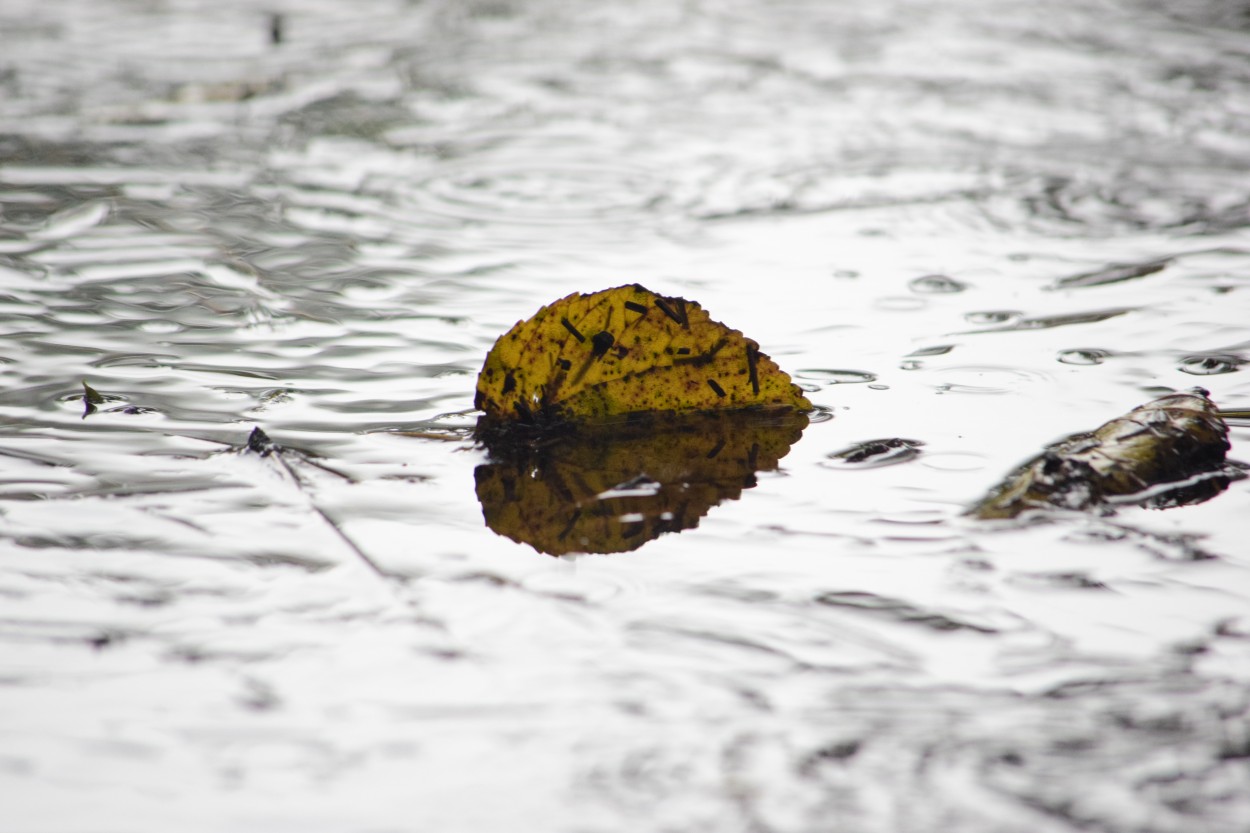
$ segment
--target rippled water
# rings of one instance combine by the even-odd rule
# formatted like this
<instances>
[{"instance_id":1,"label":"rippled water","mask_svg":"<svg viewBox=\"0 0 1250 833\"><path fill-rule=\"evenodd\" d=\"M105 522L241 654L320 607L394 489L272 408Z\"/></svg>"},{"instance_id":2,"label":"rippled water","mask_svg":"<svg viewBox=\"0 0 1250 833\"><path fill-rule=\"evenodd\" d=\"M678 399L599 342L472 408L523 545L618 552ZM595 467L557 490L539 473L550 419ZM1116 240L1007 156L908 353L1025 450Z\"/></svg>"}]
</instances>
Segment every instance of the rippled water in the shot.
<instances>
[{"instance_id":1,"label":"rippled water","mask_svg":"<svg viewBox=\"0 0 1250 833\"><path fill-rule=\"evenodd\" d=\"M807 0L271 3L8 1L0 7L0 781L7 827L24 831L215 830L1242 831L1250 827L1250 561L1245 544L1248 480L1199 505L993 526L961 517L962 508L1048 442L1101 423L1161 393L1201 384L1223 408L1249 407L1250 35L1244 10L1213 2L831 4ZM655 450L605 442L520 460L494 458L468 438L475 375L495 337L551 299L633 281L690 298L760 342L821 409L810 424L752 439L754 428L717 428ZM542 512L597 493L612 511L540 539ZM695 475L629 474L628 460L703 460ZM1250 440L1245 421L1232 427L1234 459ZM611 538L618 555L575 554Z\"/></svg>"}]
</instances>

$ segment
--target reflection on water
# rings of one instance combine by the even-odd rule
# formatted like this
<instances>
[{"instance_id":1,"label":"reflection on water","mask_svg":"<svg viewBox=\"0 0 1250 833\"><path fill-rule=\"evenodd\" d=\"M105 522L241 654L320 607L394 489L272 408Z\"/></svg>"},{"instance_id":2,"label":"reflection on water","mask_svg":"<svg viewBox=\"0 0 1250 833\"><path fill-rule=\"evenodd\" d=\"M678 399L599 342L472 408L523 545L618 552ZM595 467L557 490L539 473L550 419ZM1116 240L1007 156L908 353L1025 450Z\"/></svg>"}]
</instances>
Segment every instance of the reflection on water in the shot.
<instances>
[{"instance_id":1,"label":"reflection on water","mask_svg":"<svg viewBox=\"0 0 1250 833\"><path fill-rule=\"evenodd\" d=\"M665 533L695 528L708 511L721 502L738 499L743 491L756 485L756 472L774 470L801 435L809 419L803 414L760 415L740 413L717 415L694 415L660 429L639 426L587 428L578 433L537 444L495 442L489 449L492 461L475 469L476 489L486 523L494 531L549 555L628 552Z\"/></svg>"},{"instance_id":2,"label":"reflection on water","mask_svg":"<svg viewBox=\"0 0 1250 833\"><path fill-rule=\"evenodd\" d=\"M0 787L6 818L28 830L89 830L108 818L137 831L267 829L875 831L990 833L1242 833L1250 827L1250 566L1244 540L1250 481L1233 480L1213 499L1160 512L1129 505L1031 523L986 524L959 513L1029 453L1201 379L1222 411L1250 405L1245 299L1250 271L1249 27L1237 5L1215 0L828 2L821 0L363 0L355 2L8 0L0 5L0 720ZM486 448L473 442L472 389L487 350L518 319L554 297L635 282L707 303L795 374L820 415L805 427L710 427L666 437L590 438L530 449ZM678 526L621 558L547 558L537 550L620 549ZM1230 420L1230 466L1246 458L1250 427ZM273 440L243 451L257 425Z\"/></svg>"}]
</instances>

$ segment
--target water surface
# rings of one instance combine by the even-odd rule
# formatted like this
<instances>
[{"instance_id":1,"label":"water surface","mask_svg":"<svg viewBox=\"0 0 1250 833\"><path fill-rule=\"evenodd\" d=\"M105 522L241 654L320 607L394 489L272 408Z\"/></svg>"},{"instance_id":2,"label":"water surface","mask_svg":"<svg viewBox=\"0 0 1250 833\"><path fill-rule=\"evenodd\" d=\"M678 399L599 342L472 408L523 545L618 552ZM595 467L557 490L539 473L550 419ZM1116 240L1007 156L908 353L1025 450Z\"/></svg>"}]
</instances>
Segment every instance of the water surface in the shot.
<instances>
[{"instance_id":1,"label":"water surface","mask_svg":"<svg viewBox=\"0 0 1250 833\"><path fill-rule=\"evenodd\" d=\"M1245 552L1246 480L1202 505L989 526L960 517L964 507L1046 443L1106 421L1162 393L1202 384L1223 407L1248 406L1250 39L1244 19L1218 3L884 3L865 8L807 0L601 3L521 2L210 3L18 2L0 12L0 795L23 831L314 830L1168 831L1233 833L1250 827L1250 557ZM467 438L475 376L495 337L551 299L633 282L690 298L761 343L821 410L799 436L729 477L718 467L684 522L656 528L647 503L668 488L659 474L593 487L621 536L645 521L656 535L616 554L551 554L490 525L498 461ZM594 449L537 466L603 474L618 450ZM536 506L559 491L547 477L526 482ZM1232 428L1234 459L1250 439L1245 422ZM102 397L85 416L83 380ZM257 426L282 449L247 442ZM874 443L892 453L847 462Z\"/></svg>"}]
</instances>

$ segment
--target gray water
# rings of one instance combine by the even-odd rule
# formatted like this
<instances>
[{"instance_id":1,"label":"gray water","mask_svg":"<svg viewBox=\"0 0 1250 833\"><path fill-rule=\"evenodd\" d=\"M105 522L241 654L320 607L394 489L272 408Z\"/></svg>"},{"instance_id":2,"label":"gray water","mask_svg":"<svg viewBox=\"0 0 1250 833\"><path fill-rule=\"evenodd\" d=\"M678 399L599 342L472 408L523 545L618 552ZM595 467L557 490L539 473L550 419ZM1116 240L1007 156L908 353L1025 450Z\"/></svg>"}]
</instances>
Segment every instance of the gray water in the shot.
<instances>
[{"instance_id":1,"label":"gray water","mask_svg":"<svg viewBox=\"0 0 1250 833\"><path fill-rule=\"evenodd\" d=\"M1133 831L1236 833L1250 829L1250 480L1200 505L990 525L961 517L962 509L1045 443L1104 422L1164 392L1202 385L1223 408L1250 406L1250 16L1233 2L830 2L811 0L328 2L3 0L0 22L0 829L7 831L847 831L854 833ZM513 526L492 530L495 461L469 437L475 376L496 336L556 297L633 282L691 299L761 343L820 409L800 435L760 440L773 457L709 477L672 530L616 554L545 555ZM612 480L607 462L651 453L609 448L517 472L534 506L556 501L553 470ZM586 504L655 498L654 480L590 484ZM879 439L911 439L885 466L848 462L847 448ZM1233 457L1246 456L1250 428L1232 427ZM257 426L282 448L246 443Z\"/></svg>"}]
</instances>

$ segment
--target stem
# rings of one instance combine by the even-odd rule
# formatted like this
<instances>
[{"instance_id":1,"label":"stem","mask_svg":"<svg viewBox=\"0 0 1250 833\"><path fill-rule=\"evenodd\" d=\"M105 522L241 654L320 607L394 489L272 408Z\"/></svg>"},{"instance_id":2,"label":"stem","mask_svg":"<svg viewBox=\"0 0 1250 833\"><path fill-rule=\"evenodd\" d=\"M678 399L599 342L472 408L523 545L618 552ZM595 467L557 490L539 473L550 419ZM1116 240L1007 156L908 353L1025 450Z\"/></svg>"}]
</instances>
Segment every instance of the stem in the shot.
<instances>
[{"instance_id":1,"label":"stem","mask_svg":"<svg viewBox=\"0 0 1250 833\"><path fill-rule=\"evenodd\" d=\"M345 532L334 518L318 505L312 494L309 493L300 477L285 456L288 449L274 442L257 426L249 437L246 449L263 457L275 457L308 502L310 507L335 533L344 544L370 569L378 576L389 579L394 577L384 571L378 563L373 559ZM350 479L345 475L331 468L309 460L308 462L323 470L345 479Z\"/></svg>"}]
</instances>

